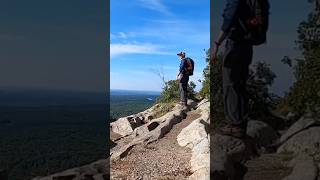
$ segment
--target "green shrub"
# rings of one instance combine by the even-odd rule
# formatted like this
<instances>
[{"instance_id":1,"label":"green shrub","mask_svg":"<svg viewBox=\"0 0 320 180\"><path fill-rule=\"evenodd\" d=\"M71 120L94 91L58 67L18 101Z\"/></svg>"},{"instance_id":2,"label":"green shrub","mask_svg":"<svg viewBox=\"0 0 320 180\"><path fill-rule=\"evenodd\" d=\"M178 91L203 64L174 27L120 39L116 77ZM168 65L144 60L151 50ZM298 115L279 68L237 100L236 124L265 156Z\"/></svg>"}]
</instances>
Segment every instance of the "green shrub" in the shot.
<instances>
[{"instance_id":1,"label":"green shrub","mask_svg":"<svg viewBox=\"0 0 320 180\"><path fill-rule=\"evenodd\" d=\"M203 78L205 78L201 81L202 83L202 87L200 91L199 92L199 96L202 98L208 98L209 100L210 94L210 62L209 64L210 58L210 54L209 56L210 49L206 51L206 58L207 66L204 68L203 73Z\"/></svg>"},{"instance_id":2,"label":"green shrub","mask_svg":"<svg viewBox=\"0 0 320 180\"><path fill-rule=\"evenodd\" d=\"M290 58L287 57L282 61L287 64L291 67L293 63L294 64L293 68L296 81L290 89L290 90L286 95L279 107L279 109L282 109L284 113L290 112L290 111L295 113L299 116L308 115L320 117L320 51L319 34L310 34L306 35L306 31L319 26L316 22L320 22L320 13L310 13L307 20L300 23L298 30L298 39L297 44L302 51L304 59L295 59L294 63Z\"/></svg>"},{"instance_id":3,"label":"green shrub","mask_svg":"<svg viewBox=\"0 0 320 180\"><path fill-rule=\"evenodd\" d=\"M179 82L176 80L171 80L164 82L164 86L162 91L160 95L157 99L157 102L155 103L163 103L178 102L180 98L179 89ZM196 91L195 93L195 88L196 86L194 82L190 81L188 85L187 94L188 99L195 99Z\"/></svg>"}]
</instances>

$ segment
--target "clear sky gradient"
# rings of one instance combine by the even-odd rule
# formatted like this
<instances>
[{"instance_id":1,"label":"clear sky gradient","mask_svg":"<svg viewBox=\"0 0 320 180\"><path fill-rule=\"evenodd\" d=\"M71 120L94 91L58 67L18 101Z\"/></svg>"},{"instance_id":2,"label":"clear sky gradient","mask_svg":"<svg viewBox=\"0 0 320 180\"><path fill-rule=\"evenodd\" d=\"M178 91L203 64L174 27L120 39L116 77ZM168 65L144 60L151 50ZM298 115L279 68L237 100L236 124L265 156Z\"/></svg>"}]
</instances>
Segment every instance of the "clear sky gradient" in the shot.
<instances>
[{"instance_id":1,"label":"clear sky gradient","mask_svg":"<svg viewBox=\"0 0 320 180\"><path fill-rule=\"evenodd\" d=\"M268 41L266 45L259 46L254 48L254 61L264 61L270 64L273 71L276 73L277 77L273 86L272 91L280 95L287 91L294 81L293 72L287 66L282 64L281 60L284 56L297 57L301 57L301 52L297 49L295 44L295 40L297 40L297 28L300 22L307 19L308 14L312 11L312 4L308 3L307 0L269 0L271 6L270 23L270 28L268 34ZM225 4L226 0L214 0L214 9L213 9L215 16L213 17L214 27L214 38L216 38L221 25L222 19L222 14Z\"/></svg>"},{"instance_id":2,"label":"clear sky gradient","mask_svg":"<svg viewBox=\"0 0 320 180\"><path fill-rule=\"evenodd\" d=\"M210 0L185 0L181 1L163 0L111 0L110 35L111 41L110 46L111 56L110 85L111 89L142 90L160 91L163 85L161 79L157 74L163 74L166 80L175 79L180 62L176 54L180 51L185 51L188 56L194 59L195 63L195 70L194 74L191 78L197 85L197 89L200 89L201 85L197 80L202 79L202 72L205 66L205 53L204 49L208 49L210 45Z\"/></svg>"},{"instance_id":3,"label":"clear sky gradient","mask_svg":"<svg viewBox=\"0 0 320 180\"><path fill-rule=\"evenodd\" d=\"M107 16L106 13L107 1L69 0L42 1L36 0L24 1L26 0L11 0L2 2L0 9L0 16L2 17L0 25L0 88L5 87L51 89L96 92L104 92L106 87L107 59L106 46L105 42L107 26L106 21Z\"/></svg>"}]
</instances>

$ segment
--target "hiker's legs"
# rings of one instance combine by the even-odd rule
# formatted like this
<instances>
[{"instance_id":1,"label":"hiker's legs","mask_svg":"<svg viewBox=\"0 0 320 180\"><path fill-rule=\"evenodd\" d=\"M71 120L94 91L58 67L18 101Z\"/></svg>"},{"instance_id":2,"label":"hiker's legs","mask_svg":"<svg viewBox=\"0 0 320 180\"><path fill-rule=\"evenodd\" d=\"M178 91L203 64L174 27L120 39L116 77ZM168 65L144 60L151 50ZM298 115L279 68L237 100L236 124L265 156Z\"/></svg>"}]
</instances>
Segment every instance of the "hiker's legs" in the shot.
<instances>
[{"instance_id":1,"label":"hiker's legs","mask_svg":"<svg viewBox=\"0 0 320 180\"><path fill-rule=\"evenodd\" d=\"M187 105L187 87L189 78L186 76L184 76L180 81L179 85L180 95L180 101L185 105Z\"/></svg>"},{"instance_id":2,"label":"hiker's legs","mask_svg":"<svg viewBox=\"0 0 320 180\"><path fill-rule=\"evenodd\" d=\"M249 66L252 60L252 46L247 44L233 42L235 41L228 40L226 46L222 72L223 72L223 89L224 107L226 119L226 123L239 126L246 126L246 118L248 111L248 99L246 89L246 83L248 76L249 70Z\"/></svg>"}]
</instances>

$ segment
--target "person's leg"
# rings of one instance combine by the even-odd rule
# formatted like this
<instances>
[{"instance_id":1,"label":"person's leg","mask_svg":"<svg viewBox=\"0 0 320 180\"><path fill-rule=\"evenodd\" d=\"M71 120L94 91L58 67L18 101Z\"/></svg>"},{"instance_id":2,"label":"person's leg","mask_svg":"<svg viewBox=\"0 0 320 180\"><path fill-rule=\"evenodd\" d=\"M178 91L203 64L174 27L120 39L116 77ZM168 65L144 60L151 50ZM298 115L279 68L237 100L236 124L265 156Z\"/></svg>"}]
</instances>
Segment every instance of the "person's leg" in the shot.
<instances>
[{"instance_id":1,"label":"person's leg","mask_svg":"<svg viewBox=\"0 0 320 180\"><path fill-rule=\"evenodd\" d=\"M182 104L185 105L187 104L187 92L188 78L189 80L188 76L183 76L180 81L179 85L180 93L180 99Z\"/></svg>"},{"instance_id":2,"label":"person's leg","mask_svg":"<svg viewBox=\"0 0 320 180\"><path fill-rule=\"evenodd\" d=\"M179 84L179 88L180 98L180 102L181 104L184 100L184 93L183 86L183 82L180 81Z\"/></svg>"},{"instance_id":3,"label":"person's leg","mask_svg":"<svg viewBox=\"0 0 320 180\"><path fill-rule=\"evenodd\" d=\"M249 47L242 44L238 44L232 41L228 40L225 53L222 72L223 74L223 88L224 108L226 124L236 127L239 127L242 132L246 125L245 117L244 117L247 112L247 105L246 86L246 82L248 71L248 67L252 59L249 59L251 53L252 57L252 48L250 49Z\"/></svg>"},{"instance_id":4,"label":"person's leg","mask_svg":"<svg viewBox=\"0 0 320 180\"><path fill-rule=\"evenodd\" d=\"M187 99L188 101L187 95L188 91L187 93L188 81L188 77L186 77L186 79L183 84L183 88L184 94L185 95L184 98L184 105L187 106Z\"/></svg>"},{"instance_id":5,"label":"person's leg","mask_svg":"<svg viewBox=\"0 0 320 180\"><path fill-rule=\"evenodd\" d=\"M228 40L226 46L225 57L224 55L222 74L223 72L223 90L224 106L224 110L227 123L228 124L236 125L240 125L242 124L242 120L240 114L240 109L242 101L240 90L241 89L240 84L240 69L241 67L239 63L241 57L237 45L232 41Z\"/></svg>"},{"instance_id":6,"label":"person's leg","mask_svg":"<svg viewBox=\"0 0 320 180\"><path fill-rule=\"evenodd\" d=\"M249 110L249 100L247 90L247 82L249 75L249 66L252 60L252 47L250 46L246 46L248 47L243 47L243 51L241 51L245 53L242 56L244 60L243 66L242 66L240 74L240 88L239 95L241 99L240 110L240 115L244 125L245 125L246 128L248 116Z\"/></svg>"}]
</instances>

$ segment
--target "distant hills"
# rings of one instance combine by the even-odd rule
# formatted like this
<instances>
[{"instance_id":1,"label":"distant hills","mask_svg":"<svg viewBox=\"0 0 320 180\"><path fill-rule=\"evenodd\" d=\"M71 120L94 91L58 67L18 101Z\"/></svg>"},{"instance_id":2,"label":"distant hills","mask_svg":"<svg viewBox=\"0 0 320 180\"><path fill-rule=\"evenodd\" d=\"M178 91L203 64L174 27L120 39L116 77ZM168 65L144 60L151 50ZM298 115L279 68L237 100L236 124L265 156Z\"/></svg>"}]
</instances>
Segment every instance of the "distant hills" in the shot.
<instances>
[{"instance_id":1,"label":"distant hills","mask_svg":"<svg viewBox=\"0 0 320 180\"><path fill-rule=\"evenodd\" d=\"M153 91L149 91L133 90L123 90L115 89L111 89L110 91L110 95L158 95L156 96L160 95L161 92Z\"/></svg>"},{"instance_id":2,"label":"distant hills","mask_svg":"<svg viewBox=\"0 0 320 180\"><path fill-rule=\"evenodd\" d=\"M111 90L110 93L110 116L111 121L115 120L115 119L133 114L143 111L148 108L152 106L156 101L157 98L160 94L160 92L147 91L117 90Z\"/></svg>"}]
</instances>

